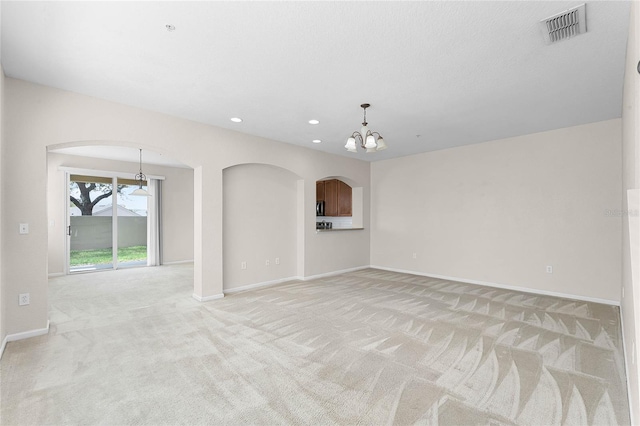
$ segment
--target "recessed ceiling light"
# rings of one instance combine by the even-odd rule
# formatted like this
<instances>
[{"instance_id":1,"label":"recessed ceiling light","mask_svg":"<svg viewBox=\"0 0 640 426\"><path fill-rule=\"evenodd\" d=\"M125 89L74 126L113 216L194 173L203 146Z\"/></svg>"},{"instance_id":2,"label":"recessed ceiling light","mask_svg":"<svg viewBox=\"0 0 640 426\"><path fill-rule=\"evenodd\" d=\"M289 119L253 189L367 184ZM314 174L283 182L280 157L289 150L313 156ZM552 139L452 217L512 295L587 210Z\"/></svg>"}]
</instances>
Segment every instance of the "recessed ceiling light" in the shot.
<instances>
[{"instance_id":1,"label":"recessed ceiling light","mask_svg":"<svg viewBox=\"0 0 640 426\"><path fill-rule=\"evenodd\" d=\"M314 139L312 142L316 144L318 144L322 142L322 141L318 139Z\"/></svg>"},{"instance_id":2,"label":"recessed ceiling light","mask_svg":"<svg viewBox=\"0 0 640 426\"><path fill-rule=\"evenodd\" d=\"M308 123L314 125L319 124L319 121L315 119L311 119L313 120L309 120Z\"/></svg>"},{"instance_id":3,"label":"recessed ceiling light","mask_svg":"<svg viewBox=\"0 0 640 426\"><path fill-rule=\"evenodd\" d=\"M230 119L232 122L239 123L243 121L242 119L237 117L234 117Z\"/></svg>"},{"instance_id":4,"label":"recessed ceiling light","mask_svg":"<svg viewBox=\"0 0 640 426\"><path fill-rule=\"evenodd\" d=\"M167 30L167 31L171 32L176 30L175 26L170 24L166 24L166 26L165 26Z\"/></svg>"}]
</instances>

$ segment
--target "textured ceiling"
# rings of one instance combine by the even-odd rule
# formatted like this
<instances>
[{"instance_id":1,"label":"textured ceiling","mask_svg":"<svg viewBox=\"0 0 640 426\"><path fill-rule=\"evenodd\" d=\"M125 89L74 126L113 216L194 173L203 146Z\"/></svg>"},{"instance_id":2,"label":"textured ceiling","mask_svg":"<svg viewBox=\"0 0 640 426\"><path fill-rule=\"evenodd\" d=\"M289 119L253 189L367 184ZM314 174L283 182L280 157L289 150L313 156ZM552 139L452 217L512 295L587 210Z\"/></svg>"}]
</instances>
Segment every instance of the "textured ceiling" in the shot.
<instances>
[{"instance_id":1,"label":"textured ceiling","mask_svg":"<svg viewBox=\"0 0 640 426\"><path fill-rule=\"evenodd\" d=\"M545 45L537 21L581 3L512 1L508 2L22 2L2 1L2 59L5 75L332 153L372 161L621 117L622 87L629 14L629 2L587 2L587 33L555 45ZM390 149L373 154L348 154L343 147L347 136L361 126L363 102L372 103L367 115L370 128L383 134ZM238 116L245 120L237 125L228 119ZM173 24L177 29L169 33L164 25ZM316 126L307 123L311 118L321 120Z\"/></svg>"}]
</instances>

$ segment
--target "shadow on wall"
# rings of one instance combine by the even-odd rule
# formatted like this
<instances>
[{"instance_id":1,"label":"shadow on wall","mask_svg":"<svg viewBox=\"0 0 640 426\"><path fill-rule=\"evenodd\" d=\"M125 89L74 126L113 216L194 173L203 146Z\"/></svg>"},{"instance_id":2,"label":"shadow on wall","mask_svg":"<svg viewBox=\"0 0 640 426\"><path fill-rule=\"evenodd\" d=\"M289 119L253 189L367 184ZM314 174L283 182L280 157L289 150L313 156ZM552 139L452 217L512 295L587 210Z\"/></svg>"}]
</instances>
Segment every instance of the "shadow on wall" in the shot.
<instances>
[{"instance_id":1,"label":"shadow on wall","mask_svg":"<svg viewBox=\"0 0 640 426\"><path fill-rule=\"evenodd\" d=\"M299 233L303 232L300 206L304 201L304 192L301 177L290 171L276 166L261 164L240 164L223 170L223 287L225 291L242 289L252 285L277 281L292 278L298 276L298 253Z\"/></svg>"}]
</instances>

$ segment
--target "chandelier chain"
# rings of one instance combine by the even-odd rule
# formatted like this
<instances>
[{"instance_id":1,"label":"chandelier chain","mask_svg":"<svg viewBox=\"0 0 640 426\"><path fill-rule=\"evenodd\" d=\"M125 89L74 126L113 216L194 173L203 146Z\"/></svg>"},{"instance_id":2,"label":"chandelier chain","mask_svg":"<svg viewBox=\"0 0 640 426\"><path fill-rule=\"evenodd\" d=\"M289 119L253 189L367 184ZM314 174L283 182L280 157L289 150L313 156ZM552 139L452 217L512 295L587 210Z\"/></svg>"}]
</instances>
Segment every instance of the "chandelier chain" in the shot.
<instances>
[{"instance_id":1,"label":"chandelier chain","mask_svg":"<svg viewBox=\"0 0 640 426\"><path fill-rule=\"evenodd\" d=\"M139 149L139 161L140 159L139 166L139 173L135 176L135 180L140 182L139 183L141 189L143 185L143 182L147 180L146 176L145 175L142 171L142 149Z\"/></svg>"}]
</instances>

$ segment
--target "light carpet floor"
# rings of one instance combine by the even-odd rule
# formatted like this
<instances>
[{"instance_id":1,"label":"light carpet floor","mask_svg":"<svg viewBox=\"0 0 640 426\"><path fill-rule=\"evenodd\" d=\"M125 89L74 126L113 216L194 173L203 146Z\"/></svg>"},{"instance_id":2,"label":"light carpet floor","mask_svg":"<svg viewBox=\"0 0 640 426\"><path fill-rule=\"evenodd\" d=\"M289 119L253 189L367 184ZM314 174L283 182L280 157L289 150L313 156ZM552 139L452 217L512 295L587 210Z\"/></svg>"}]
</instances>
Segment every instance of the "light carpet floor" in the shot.
<instances>
[{"instance_id":1,"label":"light carpet floor","mask_svg":"<svg viewBox=\"0 0 640 426\"><path fill-rule=\"evenodd\" d=\"M619 308L370 269L304 282L293 282L235 294L204 304L191 299L193 270L190 264L59 277L50 281L50 334L8 344L0 366L0 422L5 425L22 424L252 424L365 425L404 424L476 425L629 425L629 416L621 344Z\"/></svg>"}]
</instances>

